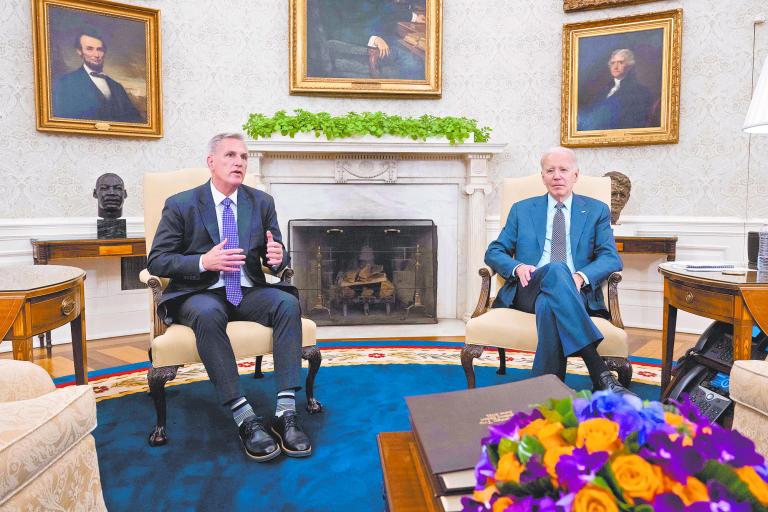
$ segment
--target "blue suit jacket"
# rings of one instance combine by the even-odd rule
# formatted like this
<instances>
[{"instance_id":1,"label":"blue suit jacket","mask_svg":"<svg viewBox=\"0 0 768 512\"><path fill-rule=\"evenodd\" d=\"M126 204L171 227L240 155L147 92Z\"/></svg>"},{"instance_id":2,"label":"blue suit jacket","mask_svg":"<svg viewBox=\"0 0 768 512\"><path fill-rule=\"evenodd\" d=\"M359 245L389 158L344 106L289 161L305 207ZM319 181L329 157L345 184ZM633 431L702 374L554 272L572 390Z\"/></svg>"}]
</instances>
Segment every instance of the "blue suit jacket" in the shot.
<instances>
[{"instance_id":1,"label":"blue suit jacket","mask_svg":"<svg viewBox=\"0 0 768 512\"><path fill-rule=\"evenodd\" d=\"M171 278L158 307L159 314L168 322L173 321L167 317L168 311L163 305L169 300L207 289L219 279L219 271L199 272L199 257L220 242L220 237L215 207L209 181L203 185L174 195L167 199L148 258L147 267L151 274ZM266 231L270 230L276 242L283 244L272 197L267 193L241 184L238 190L237 218L239 245L243 248L246 258L243 270L255 286L275 286L298 296L295 287L287 284L267 284L262 267L262 261L266 266ZM289 264L289 255L285 250L280 270Z\"/></svg>"},{"instance_id":2,"label":"blue suit jacket","mask_svg":"<svg viewBox=\"0 0 768 512\"><path fill-rule=\"evenodd\" d=\"M124 88L117 82L109 77L105 78L110 88L111 97L108 101L88 75L82 66L76 70L59 77L54 81L52 91L53 96L52 111L54 116L63 118L142 123L145 121L131 101Z\"/></svg>"},{"instance_id":3,"label":"blue suit jacket","mask_svg":"<svg viewBox=\"0 0 768 512\"><path fill-rule=\"evenodd\" d=\"M600 284L612 273L623 269L610 224L610 210L605 203L589 197L573 194L570 228L570 245L575 269L585 274L590 284L581 289L586 298L589 310L594 312L607 311ZM513 273L515 267L520 264L536 265L542 256L546 233L547 211L547 194L516 202L511 208L505 225L497 240L491 243L485 254L485 263L507 281L499 291L493 307L510 307L513 303L519 281Z\"/></svg>"}]
</instances>

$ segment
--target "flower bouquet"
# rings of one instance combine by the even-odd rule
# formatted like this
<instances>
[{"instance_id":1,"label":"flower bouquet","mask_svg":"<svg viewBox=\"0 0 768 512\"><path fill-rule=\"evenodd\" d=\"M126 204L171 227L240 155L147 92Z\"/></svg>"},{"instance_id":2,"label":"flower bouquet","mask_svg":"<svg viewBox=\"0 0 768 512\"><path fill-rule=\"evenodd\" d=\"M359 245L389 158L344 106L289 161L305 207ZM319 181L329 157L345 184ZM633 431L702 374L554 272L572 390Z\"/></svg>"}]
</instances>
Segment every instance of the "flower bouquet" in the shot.
<instances>
[{"instance_id":1,"label":"flower bouquet","mask_svg":"<svg viewBox=\"0 0 768 512\"><path fill-rule=\"evenodd\" d=\"M582 391L574 398L551 400L528 413L518 413L506 422L490 427L490 435L483 439L482 457L475 468L476 485L473 495L462 499L464 512L514 512L521 511L572 512L731 511L768 511L768 466L751 441L739 433L710 423L690 401L668 406L606 391Z\"/></svg>"}]
</instances>

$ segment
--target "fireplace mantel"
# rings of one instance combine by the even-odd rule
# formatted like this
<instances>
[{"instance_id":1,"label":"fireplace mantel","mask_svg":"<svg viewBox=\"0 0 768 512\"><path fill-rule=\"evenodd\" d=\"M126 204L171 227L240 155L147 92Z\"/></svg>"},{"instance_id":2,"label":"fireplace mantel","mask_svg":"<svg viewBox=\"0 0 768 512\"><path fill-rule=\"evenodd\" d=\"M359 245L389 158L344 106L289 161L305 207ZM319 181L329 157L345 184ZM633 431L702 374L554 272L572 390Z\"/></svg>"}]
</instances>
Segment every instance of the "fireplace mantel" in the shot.
<instances>
[{"instance_id":1,"label":"fireplace mantel","mask_svg":"<svg viewBox=\"0 0 768 512\"><path fill-rule=\"evenodd\" d=\"M350 218L359 211L347 212L335 200L336 196L350 198L348 190L326 186L359 187L361 196L371 193L371 186L382 185L374 190L397 199L400 189L405 194L413 194L413 186L418 185L423 192L407 209L412 218L429 218L419 211L429 209L419 203L440 198L442 207L455 213L456 225L443 227L451 234L438 239L439 250L451 251L450 256L438 262L446 267L445 261L456 262L455 268L444 268L438 283L438 296L451 306L442 310L443 317L467 320L473 311L480 290L480 280L475 271L483 265L486 235L486 195L493 189L488 174L488 163L493 156L503 152L506 143L467 143L454 145L441 141L416 141L391 137L351 139L329 141L301 134L295 139L284 137L246 141L250 157L249 171L256 179L259 187L274 194L282 229L290 218ZM367 213L373 218L382 218L379 209ZM455 192L445 195L446 185Z\"/></svg>"}]
</instances>

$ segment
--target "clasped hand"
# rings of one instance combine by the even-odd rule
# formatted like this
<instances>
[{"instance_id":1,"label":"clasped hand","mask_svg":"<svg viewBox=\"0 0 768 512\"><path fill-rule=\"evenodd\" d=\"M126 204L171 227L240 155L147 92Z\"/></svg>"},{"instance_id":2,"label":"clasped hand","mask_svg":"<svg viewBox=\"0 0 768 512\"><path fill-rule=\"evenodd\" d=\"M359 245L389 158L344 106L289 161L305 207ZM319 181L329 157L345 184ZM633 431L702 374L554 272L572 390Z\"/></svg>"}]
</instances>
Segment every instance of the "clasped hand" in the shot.
<instances>
[{"instance_id":1,"label":"clasped hand","mask_svg":"<svg viewBox=\"0 0 768 512\"><path fill-rule=\"evenodd\" d=\"M203 267L208 271L223 271L227 272L236 271L245 263L245 256L242 248L225 249L224 247L227 242L226 238L202 256L202 261Z\"/></svg>"},{"instance_id":2,"label":"clasped hand","mask_svg":"<svg viewBox=\"0 0 768 512\"><path fill-rule=\"evenodd\" d=\"M529 283L531 279L532 275L535 271L537 267L531 265L520 264L515 271L515 273L521 286L526 287ZM580 274L574 273L572 276L577 290L581 289L584 283L584 280Z\"/></svg>"}]
</instances>

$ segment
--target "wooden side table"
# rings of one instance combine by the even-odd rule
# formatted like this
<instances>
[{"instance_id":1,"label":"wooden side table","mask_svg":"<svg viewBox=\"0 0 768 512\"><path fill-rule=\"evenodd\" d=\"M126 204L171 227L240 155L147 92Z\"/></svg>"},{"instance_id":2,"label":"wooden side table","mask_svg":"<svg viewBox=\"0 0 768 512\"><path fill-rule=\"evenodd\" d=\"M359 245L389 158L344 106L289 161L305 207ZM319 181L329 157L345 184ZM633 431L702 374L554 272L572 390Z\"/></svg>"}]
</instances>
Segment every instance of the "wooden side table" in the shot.
<instances>
[{"instance_id":1,"label":"wooden side table","mask_svg":"<svg viewBox=\"0 0 768 512\"><path fill-rule=\"evenodd\" d=\"M146 246L144 238L104 239L89 238L91 239L77 239L47 240L35 239L31 240L33 248L33 255L34 263L44 265L55 260L70 258L122 257L146 256Z\"/></svg>"},{"instance_id":2,"label":"wooden side table","mask_svg":"<svg viewBox=\"0 0 768 512\"><path fill-rule=\"evenodd\" d=\"M625 254L665 254L668 261L674 261L676 257L676 248L677 236L660 236L656 237L634 236L616 236L615 239L618 252Z\"/></svg>"},{"instance_id":3,"label":"wooden side table","mask_svg":"<svg viewBox=\"0 0 768 512\"><path fill-rule=\"evenodd\" d=\"M380 432L377 437L384 481L385 500L388 512L442 512L443 508L437 498L433 497L427 474L421 463L413 432Z\"/></svg>"},{"instance_id":4,"label":"wooden side table","mask_svg":"<svg viewBox=\"0 0 768 512\"><path fill-rule=\"evenodd\" d=\"M70 323L76 380L77 385L87 383L87 363L84 289L85 271L74 267L51 265L46 266L24 265L0 267L0 331L3 340L12 340L14 360L32 361L32 337Z\"/></svg>"}]
</instances>

